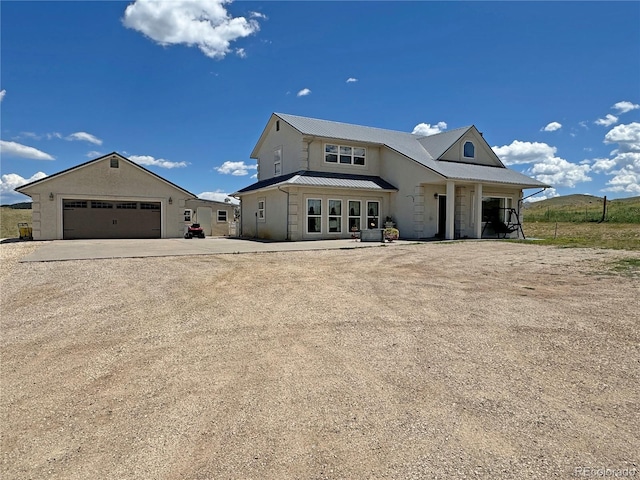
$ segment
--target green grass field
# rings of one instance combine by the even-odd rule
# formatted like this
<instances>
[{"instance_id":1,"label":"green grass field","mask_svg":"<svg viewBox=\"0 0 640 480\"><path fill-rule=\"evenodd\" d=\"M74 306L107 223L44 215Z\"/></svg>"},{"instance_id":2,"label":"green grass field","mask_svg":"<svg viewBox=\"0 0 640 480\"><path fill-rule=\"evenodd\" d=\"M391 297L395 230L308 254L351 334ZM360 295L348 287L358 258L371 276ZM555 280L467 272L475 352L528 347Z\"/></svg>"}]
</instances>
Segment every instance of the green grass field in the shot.
<instances>
[{"instance_id":1,"label":"green grass field","mask_svg":"<svg viewBox=\"0 0 640 480\"><path fill-rule=\"evenodd\" d=\"M524 223L535 222L598 222L602 220L604 202L603 198L587 195L568 195L549 199L533 203L525 203L523 210ZM640 197L632 197L627 199L608 200L606 210L605 221L609 223L640 223Z\"/></svg>"}]
</instances>

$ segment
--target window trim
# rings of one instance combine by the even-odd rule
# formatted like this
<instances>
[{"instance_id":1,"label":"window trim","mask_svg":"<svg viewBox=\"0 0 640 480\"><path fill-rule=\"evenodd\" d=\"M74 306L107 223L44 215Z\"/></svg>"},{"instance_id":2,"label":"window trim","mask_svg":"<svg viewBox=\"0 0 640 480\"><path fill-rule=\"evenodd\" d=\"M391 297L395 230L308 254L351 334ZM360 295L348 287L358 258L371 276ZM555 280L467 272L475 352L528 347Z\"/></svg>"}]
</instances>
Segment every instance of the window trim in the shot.
<instances>
[{"instance_id":1,"label":"window trim","mask_svg":"<svg viewBox=\"0 0 640 480\"><path fill-rule=\"evenodd\" d=\"M343 207L342 209L344 203L343 199L330 198L326 200L328 205L327 210L327 221L328 219L327 228L327 233L330 234L338 235L342 234L343 214ZM340 214L331 214L330 206L332 202L340 202ZM338 231L331 231L331 218L338 218Z\"/></svg>"},{"instance_id":2,"label":"window trim","mask_svg":"<svg viewBox=\"0 0 640 480\"><path fill-rule=\"evenodd\" d=\"M266 197L261 197L257 199L257 220L260 222L265 222L266 220ZM262 207L259 205L262 204Z\"/></svg>"},{"instance_id":3,"label":"window trim","mask_svg":"<svg viewBox=\"0 0 640 480\"><path fill-rule=\"evenodd\" d=\"M367 163L367 147L350 145L343 145L332 143L324 143L323 152L325 164L338 165L345 165L359 167L366 167ZM327 146L337 147L336 153L327 152ZM350 155L343 154L341 151L342 148L349 148L351 151ZM350 162L348 163L340 161L343 156L350 156ZM327 156L328 154L336 156L336 161L328 161ZM355 163L355 158L363 158L363 164ZM356 155L356 149L363 149L363 155Z\"/></svg>"},{"instance_id":4,"label":"window trim","mask_svg":"<svg viewBox=\"0 0 640 480\"><path fill-rule=\"evenodd\" d=\"M351 229L350 225L351 223L351 219L358 219L359 228L356 230L358 231L362 230L362 211L363 213L362 204L363 200L347 199L347 226L349 230L349 233L351 233ZM350 202L357 202L359 205L359 211L360 211L359 215L351 215L350 210Z\"/></svg>"},{"instance_id":5,"label":"window trim","mask_svg":"<svg viewBox=\"0 0 640 480\"><path fill-rule=\"evenodd\" d=\"M217 210L217 216L216 214L217 223L227 223L228 221L228 214L227 210ZM223 213L224 215L224 220L221 220L220 218L220 214Z\"/></svg>"},{"instance_id":6,"label":"window trim","mask_svg":"<svg viewBox=\"0 0 640 480\"><path fill-rule=\"evenodd\" d=\"M282 153L283 149L282 146L280 146L274 149L274 176L280 176L282 173Z\"/></svg>"},{"instance_id":7,"label":"window trim","mask_svg":"<svg viewBox=\"0 0 640 480\"><path fill-rule=\"evenodd\" d=\"M323 232L322 223L323 225L322 216L322 212L323 208L322 203L323 203L322 198L308 197L305 202L305 228L306 234L313 235L321 235ZM320 201L320 213L309 214L309 202L310 200ZM320 223L320 230L311 232L309 230L309 218L315 218L319 219Z\"/></svg>"},{"instance_id":8,"label":"window trim","mask_svg":"<svg viewBox=\"0 0 640 480\"><path fill-rule=\"evenodd\" d=\"M475 150L476 148L474 142L470 140L466 140L463 144L462 148L462 152L463 158L473 159L477 158L475 156ZM473 150L472 153L474 154L471 156L467 156L466 153L466 144L470 144Z\"/></svg>"},{"instance_id":9,"label":"window trim","mask_svg":"<svg viewBox=\"0 0 640 480\"><path fill-rule=\"evenodd\" d=\"M365 212L366 224L367 229L376 229L380 228L380 219L381 201L379 200L366 200L366 208ZM371 203L377 203L378 207L377 210L377 215L370 216L369 213L369 204ZM369 220L369 218L376 218L377 220L377 225L374 227L370 227Z\"/></svg>"}]
</instances>

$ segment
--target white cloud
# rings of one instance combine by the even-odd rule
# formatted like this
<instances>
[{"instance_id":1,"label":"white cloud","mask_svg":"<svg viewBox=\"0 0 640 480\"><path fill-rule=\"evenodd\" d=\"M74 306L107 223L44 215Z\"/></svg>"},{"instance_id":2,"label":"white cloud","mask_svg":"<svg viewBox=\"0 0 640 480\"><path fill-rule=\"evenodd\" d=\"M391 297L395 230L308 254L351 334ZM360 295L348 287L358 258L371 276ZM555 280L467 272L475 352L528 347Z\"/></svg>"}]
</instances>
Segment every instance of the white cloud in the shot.
<instances>
[{"instance_id":1,"label":"white cloud","mask_svg":"<svg viewBox=\"0 0 640 480\"><path fill-rule=\"evenodd\" d=\"M591 170L597 173L607 172L611 170L616 167L617 163L615 159L599 158L595 159L591 167Z\"/></svg>"},{"instance_id":2,"label":"white cloud","mask_svg":"<svg viewBox=\"0 0 640 480\"><path fill-rule=\"evenodd\" d=\"M212 200L222 202L226 202L227 198L231 204L236 205L240 203L237 199L231 197L226 193L225 193L220 190L216 190L215 192L203 192L197 195L200 199Z\"/></svg>"},{"instance_id":3,"label":"white cloud","mask_svg":"<svg viewBox=\"0 0 640 480\"><path fill-rule=\"evenodd\" d=\"M1 103L4 98L6 94L6 90L5 89L1 89L3 90L0 90L0 101Z\"/></svg>"},{"instance_id":4,"label":"white cloud","mask_svg":"<svg viewBox=\"0 0 640 480\"><path fill-rule=\"evenodd\" d=\"M612 159L600 159L595 162L593 168L604 172L612 176L611 180L607 182L608 186L601 191L608 191L620 193L636 194L640 194L640 123L634 122L633 123L617 125L606 134L604 140L604 144L618 144L618 148L612 151Z\"/></svg>"},{"instance_id":5,"label":"white cloud","mask_svg":"<svg viewBox=\"0 0 640 480\"><path fill-rule=\"evenodd\" d=\"M610 126L614 124L618 121L618 117L615 116L611 114L606 114L605 118L601 118L595 121L594 123L598 125L605 126Z\"/></svg>"},{"instance_id":6,"label":"white cloud","mask_svg":"<svg viewBox=\"0 0 640 480\"><path fill-rule=\"evenodd\" d=\"M84 141L98 145L102 145L103 141L91 134L84 132L75 132L64 138L69 141ZM50 134L60 139L60 134Z\"/></svg>"},{"instance_id":7,"label":"white cloud","mask_svg":"<svg viewBox=\"0 0 640 480\"><path fill-rule=\"evenodd\" d=\"M545 159L554 157L557 149L545 143L535 142L526 142L515 140L509 145L505 145L500 147L494 146L492 148L505 165L524 164L537 162Z\"/></svg>"},{"instance_id":8,"label":"white cloud","mask_svg":"<svg viewBox=\"0 0 640 480\"><path fill-rule=\"evenodd\" d=\"M4 141L0 140L0 152L5 155L38 160L54 160L54 157L44 152L33 147L26 146L12 141Z\"/></svg>"},{"instance_id":9,"label":"white cloud","mask_svg":"<svg viewBox=\"0 0 640 480\"><path fill-rule=\"evenodd\" d=\"M230 51L230 44L238 39L246 37L259 31L259 25L255 18L265 18L257 12L251 12L252 19L248 20L243 17L235 17L230 16L224 6L230 0L179 0L167 1L137 0L126 8L122 21L126 27L138 31L163 46L178 44L184 44L188 46L196 46L208 57L216 59L223 59Z\"/></svg>"},{"instance_id":10,"label":"white cloud","mask_svg":"<svg viewBox=\"0 0 640 480\"><path fill-rule=\"evenodd\" d=\"M346 83L353 83L358 82L358 79L353 77L349 77L346 81Z\"/></svg>"},{"instance_id":11,"label":"white cloud","mask_svg":"<svg viewBox=\"0 0 640 480\"><path fill-rule=\"evenodd\" d=\"M436 124L432 126L431 124L425 123L421 123L415 126L412 132L412 134L427 136L436 134L440 133L445 130L446 130L447 126L446 122L441 121Z\"/></svg>"},{"instance_id":12,"label":"white cloud","mask_svg":"<svg viewBox=\"0 0 640 480\"><path fill-rule=\"evenodd\" d=\"M183 168L187 166L187 162L176 162L170 161L163 159L155 159L154 157L146 155L134 155L127 157L132 161L138 164L148 166L153 166L170 169L175 168Z\"/></svg>"},{"instance_id":13,"label":"white cloud","mask_svg":"<svg viewBox=\"0 0 640 480\"><path fill-rule=\"evenodd\" d=\"M253 11L250 13L251 18L268 19L268 17L264 14L259 12Z\"/></svg>"},{"instance_id":14,"label":"white cloud","mask_svg":"<svg viewBox=\"0 0 640 480\"><path fill-rule=\"evenodd\" d=\"M542 129L540 130L550 132L558 130L563 127L562 126L559 122L552 122L548 124Z\"/></svg>"},{"instance_id":15,"label":"white cloud","mask_svg":"<svg viewBox=\"0 0 640 480\"><path fill-rule=\"evenodd\" d=\"M237 48L236 50L236 54L241 58L246 58L247 56L246 52L244 48Z\"/></svg>"},{"instance_id":16,"label":"white cloud","mask_svg":"<svg viewBox=\"0 0 640 480\"><path fill-rule=\"evenodd\" d=\"M613 109L617 110L619 114L626 113L635 109L640 109L640 105L631 103L632 102L626 101L622 101L613 105L612 108Z\"/></svg>"},{"instance_id":17,"label":"white cloud","mask_svg":"<svg viewBox=\"0 0 640 480\"><path fill-rule=\"evenodd\" d=\"M636 195L640 193L640 169L636 170L633 170L629 168L624 168L616 172L615 176L607 183L608 187L603 189L602 191L607 191L621 193L627 193Z\"/></svg>"},{"instance_id":18,"label":"white cloud","mask_svg":"<svg viewBox=\"0 0 640 480\"><path fill-rule=\"evenodd\" d=\"M85 156L89 158L97 158L103 155L104 154L98 151L88 151Z\"/></svg>"},{"instance_id":19,"label":"white cloud","mask_svg":"<svg viewBox=\"0 0 640 480\"><path fill-rule=\"evenodd\" d=\"M555 197L559 196L555 188L549 188L538 194L537 194L524 200L525 203L533 203Z\"/></svg>"},{"instance_id":20,"label":"white cloud","mask_svg":"<svg viewBox=\"0 0 640 480\"><path fill-rule=\"evenodd\" d=\"M234 162L230 161L226 161L220 166L214 168L218 173L225 174L229 174L235 176L244 176L249 174L249 170L257 170L257 165L249 165L242 161L238 161Z\"/></svg>"},{"instance_id":21,"label":"white cloud","mask_svg":"<svg viewBox=\"0 0 640 480\"><path fill-rule=\"evenodd\" d=\"M301 90L297 93L297 97L306 96L310 94L311 94L311 90L307 88L305 88Z\"/></svg>"},{"instance_id":22,"label":"white cloud","mask_svg":"<svg viewBox=\"0 0 640 480\"><path fill-rule=\"evenodd\" d=\"M629 124L624 124L618 125L610 130L605 136L604 143L607 144L619 143L619 152L640 152L640 123L634 122Z\"/></svg>"},{"instance_id":23,"label":"white cloud","mask_svg":"<svg viewBox=\"0 0 640 480\"><path fill-rule=\"evenodd\" d=\"M13 173L5 174L0 177L0 192L2 195L11 194L17 194L14 189L31 182L47 177L46 173L38 172L30 178L26 179L19 175Z\"/></svg>"}]
</instances>

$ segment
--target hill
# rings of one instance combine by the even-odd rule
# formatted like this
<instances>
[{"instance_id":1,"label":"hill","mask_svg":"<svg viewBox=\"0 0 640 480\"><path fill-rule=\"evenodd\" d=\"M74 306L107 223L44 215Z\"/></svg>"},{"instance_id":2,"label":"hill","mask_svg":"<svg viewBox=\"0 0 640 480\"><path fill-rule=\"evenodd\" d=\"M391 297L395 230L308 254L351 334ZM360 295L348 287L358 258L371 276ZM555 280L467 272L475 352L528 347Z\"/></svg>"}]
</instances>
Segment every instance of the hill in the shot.
<instances>
[{"instance_id":1,"label":"hill","mask_svg":"<svg viewBox=\"0 0 640 480\"><path fill-rule=\"evenodd\" d=\"M579 194L561 196L530 203L525 203L523 207L523 215L525 222L543 222L547 221L556 222L596 222L602 219L604 204L604 198L595 196ZM621 199L607 200L605 221L615 223L640 223L640 196Z\"/></svg>"}]
</instances>

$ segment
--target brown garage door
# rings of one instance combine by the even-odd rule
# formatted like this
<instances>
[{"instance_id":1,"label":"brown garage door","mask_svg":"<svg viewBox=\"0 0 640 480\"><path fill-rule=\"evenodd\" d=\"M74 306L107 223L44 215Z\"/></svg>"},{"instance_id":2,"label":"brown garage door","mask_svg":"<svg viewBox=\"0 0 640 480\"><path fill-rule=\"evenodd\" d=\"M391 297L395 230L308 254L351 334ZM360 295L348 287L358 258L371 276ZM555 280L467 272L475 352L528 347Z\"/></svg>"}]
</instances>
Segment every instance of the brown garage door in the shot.
<instances>
[{"instance_id":1,"label":"brown garage door","mask_svg":"<svg viewBox=\"0 0 640 480\"><path fill-rule=\"evenodd\" d=\"M161 206L159 202L132 202L89 200L63 200L63 235L63 239L146 238L161 238Z\"/></svg>"}]
</instances>

